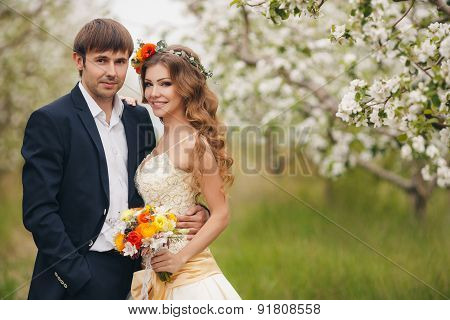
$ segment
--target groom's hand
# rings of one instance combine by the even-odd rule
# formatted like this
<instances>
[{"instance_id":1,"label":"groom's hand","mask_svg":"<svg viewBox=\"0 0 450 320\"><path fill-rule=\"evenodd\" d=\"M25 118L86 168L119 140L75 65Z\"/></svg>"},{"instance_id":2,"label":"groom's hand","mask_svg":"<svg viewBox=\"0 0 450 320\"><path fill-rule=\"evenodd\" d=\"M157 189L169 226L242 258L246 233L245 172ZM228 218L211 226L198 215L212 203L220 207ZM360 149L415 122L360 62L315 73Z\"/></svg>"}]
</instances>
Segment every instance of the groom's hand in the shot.
<instances>
[{"instance_id":1,"label":"groom's hand","mask_svg":"<svg viewBox=\"0 0 450 320\"><path fill-rule=\"evenodd\" d=\"M187 236L187 240L191 240L196 233L200 230L209 218L209 213L206 208L200 205L195 205L197 206L192 207L186 212L182 215L177 216L178 219L176 227L180 229L189 229L189 232Z\"/></svg>"}]
</instances>

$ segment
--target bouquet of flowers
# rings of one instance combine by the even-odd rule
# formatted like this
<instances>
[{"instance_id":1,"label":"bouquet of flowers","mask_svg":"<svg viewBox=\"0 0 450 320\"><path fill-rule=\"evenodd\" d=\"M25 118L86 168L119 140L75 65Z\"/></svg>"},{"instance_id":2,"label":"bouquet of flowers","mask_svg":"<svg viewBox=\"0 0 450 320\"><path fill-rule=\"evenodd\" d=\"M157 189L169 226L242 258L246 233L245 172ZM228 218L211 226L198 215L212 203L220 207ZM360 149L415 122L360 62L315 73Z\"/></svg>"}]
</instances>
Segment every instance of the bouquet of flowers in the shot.
<instances>
[{"instance_id":1,"label":"bouquet of flowers","mask_svg":"<svg viewBox=\"0 0 450 320\"><path fill-rule=\"evenodd\" d=\"M153 255L163 248L169 246L169 241L181 240L183 235L189 231L185 229L176 229L176 225L177 219L176 215L162 208L157 208L147 204L144 208L135 208L126 210L122 212L120 218L114 226L116 232L114 238L115 249L124 256L129 256L133 259L137 259L141 256ZM159 272L158 275L162 281L169 281L171 274L168 272Z\"/></svg>"}]
</instances>

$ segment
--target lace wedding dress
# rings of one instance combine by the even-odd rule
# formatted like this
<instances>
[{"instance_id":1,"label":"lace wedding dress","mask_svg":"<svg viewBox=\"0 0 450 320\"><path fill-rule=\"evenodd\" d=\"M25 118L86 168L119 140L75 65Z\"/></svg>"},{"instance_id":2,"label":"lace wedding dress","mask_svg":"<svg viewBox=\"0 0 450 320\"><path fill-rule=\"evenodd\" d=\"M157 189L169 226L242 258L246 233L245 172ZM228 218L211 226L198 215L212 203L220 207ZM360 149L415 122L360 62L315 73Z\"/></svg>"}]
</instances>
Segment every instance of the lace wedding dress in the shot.
<instances>
[{"instance_id":1,"label":"lace wedding dress","mask_svg":"<svg viewBox=\"0 0 450 320\"><path fill-rule=\"evenodd\" d=\"M239 295L224 276L208 248L187 262L176 274L172 275L172 281L163 283L151 269L150 258L143 258L143 265L148 269L136 272L133 277L131 296L135 299L168 299L172 300L183 299L240 299ZM175 167L168 157L167 151L155 156L150 155L141 163L136 172L135 181L137 188L145 203L150 203L156 206L162 206L176 214L181 215L194 205L196 193L191 187L190 182L192 178L192 174ZM169 244L169 250L173 253L177 253L189 242L185 239Z\"/></svg>"}]
</instances>

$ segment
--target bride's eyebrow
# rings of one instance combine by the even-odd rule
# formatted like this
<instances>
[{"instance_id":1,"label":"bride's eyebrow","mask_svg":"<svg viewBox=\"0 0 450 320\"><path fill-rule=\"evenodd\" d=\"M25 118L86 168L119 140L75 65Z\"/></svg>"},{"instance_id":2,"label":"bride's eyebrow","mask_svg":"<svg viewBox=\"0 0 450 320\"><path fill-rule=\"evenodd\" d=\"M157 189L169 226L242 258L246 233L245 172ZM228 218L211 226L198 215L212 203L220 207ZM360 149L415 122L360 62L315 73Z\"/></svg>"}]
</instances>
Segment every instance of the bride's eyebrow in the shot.
<instances>
[{"instance_id":1,"label":"bride's eyebrow","mask_svg":"<svg viewBox=\"0 0 450 320\"><path fill-rule=\"evenodd\" d=\"M171 80L171 78L167 77L166 78L162 78L157 80L158 83L158 81L167 80ZM152 82L150 79L145 79L145 81Z\"/></svg>"}]
</instances>

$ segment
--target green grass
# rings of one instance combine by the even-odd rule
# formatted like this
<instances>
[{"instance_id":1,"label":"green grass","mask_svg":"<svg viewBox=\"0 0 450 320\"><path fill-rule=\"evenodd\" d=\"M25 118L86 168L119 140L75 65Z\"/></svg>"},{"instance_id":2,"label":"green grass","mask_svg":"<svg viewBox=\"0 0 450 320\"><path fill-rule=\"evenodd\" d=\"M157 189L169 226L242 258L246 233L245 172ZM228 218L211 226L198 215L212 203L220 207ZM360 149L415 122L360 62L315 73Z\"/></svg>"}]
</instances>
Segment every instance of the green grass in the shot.
<instances>
[{"instance_id":1,"label":"green grass","mask_svg":"<svg viewBox=\"0 0 450 320\"><path fill-rule=\"evenodd\" d=\"M437 189L430 201L425 222L418 222L414 217L408 197L390 184L379 181L362 171L355 171L332 183L316 177L268 177L283 188L281 189L259 176L238 176L231 195L232 221L227 229L211 247L214 254L223 272L244 299L442 299L450 296L450 232L449 192ZM18 178L14 177L8 184L9 193L0 199L0 210L2 217L0 228L0 239L3 245L0 250L0 296L4 297L21 285L26 285L7 298L26 299L28 281L31 275L35 251L31 236L24 230L21 220L20 189ZM319 213L341 226L386 257L382 257L323 217ZM384 258L390 258L396 265Z\"/></svg>"},{"instance_id":2,"label":"green grass","mask_svg":"<svg viewBox=\"0 0 450 320\"><path fill-rule=\"evenodd\" d=\"M426 221L420 224L412 214L409 200L403 193L386 183L381 183L362 172L354 172L330 185L318 178L270 178L304 203L276 187L261 177L240 177L237 199L232 198L232 222L227 230L211 247L222 269L244 299L442 299L450 296L450 257L448 249L450 244L448 191L438 190L431 200ZM319 214L319 212L361 240L359 241ZM360 242L367 243L373 250Z\"/></svg>"},{"instance_id":3,"label":"green grass","mask_svg":"<svg viewBox=\"0 0 450 320\"><path fill-rule=\"evenodd\" d=\"M22 221L20 179L16 176L12 176L2 181L1 186L2 194L0 198L0 210L2 222L0 225L0 241L2 245L0 248L0 299L22 299L26 298L31 277L36 250L30 233L25 230Z\"/></svg>"}]
</instances>

